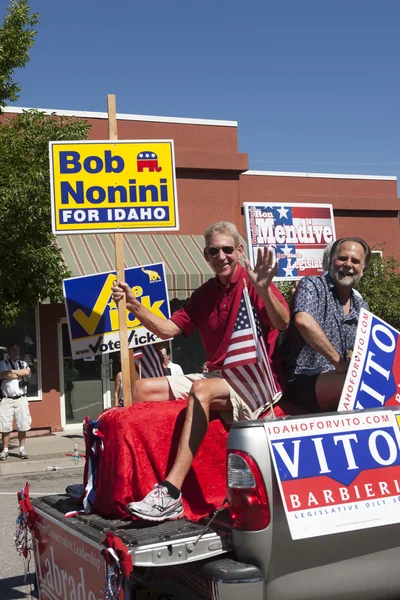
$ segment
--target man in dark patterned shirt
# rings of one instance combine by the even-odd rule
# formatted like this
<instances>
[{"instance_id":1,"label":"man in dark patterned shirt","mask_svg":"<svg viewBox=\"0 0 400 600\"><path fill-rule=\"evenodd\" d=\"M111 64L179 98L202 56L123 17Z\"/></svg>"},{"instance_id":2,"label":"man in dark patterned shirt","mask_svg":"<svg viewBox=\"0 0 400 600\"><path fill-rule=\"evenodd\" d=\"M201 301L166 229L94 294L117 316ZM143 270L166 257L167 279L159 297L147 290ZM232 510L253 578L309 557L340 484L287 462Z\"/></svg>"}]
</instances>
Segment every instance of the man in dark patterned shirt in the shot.
<instances>
[{"instance_id":1,"label":"man in dark patterned shirt","mask_svg":"<svg viewBox=\"0 0 400 600\"><path fill-rule=\"evenodd\" d=\"M291 322L284 344L285 367L287 385L284 398L312 412L336 409L339 401L349 363L347 354L354 346L360 309L363 307L368 309L368 305L353 288L360 280L370 259L370 249L367 243L360 238L341 238L332 245L329 273L316 277L304 277L299 283L293 301Z\"/></svg>"}]
</instances>

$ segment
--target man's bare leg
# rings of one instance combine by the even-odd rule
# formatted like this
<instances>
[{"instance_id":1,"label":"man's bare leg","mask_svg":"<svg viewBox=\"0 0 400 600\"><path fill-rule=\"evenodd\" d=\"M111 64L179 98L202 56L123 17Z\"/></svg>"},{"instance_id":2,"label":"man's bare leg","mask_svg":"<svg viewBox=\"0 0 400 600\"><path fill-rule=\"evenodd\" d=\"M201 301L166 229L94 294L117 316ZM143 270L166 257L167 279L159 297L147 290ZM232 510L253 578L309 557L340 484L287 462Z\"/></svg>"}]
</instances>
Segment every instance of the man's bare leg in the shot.
<instances>
[{"instance_id":1,"label":"man's bare leg","mask_svg":"<svg viewBox=\"0 0 400 600\"><path fill-rule=\"evenodd\" d=\"M139 402L153 402L171 400L175 399L166 377L158 377L156 378L146 378L137 380L132 391L132 400L134 403Z\"/></svg>"},{"instance_id":2,"label":"man's bare leg","mask_svg":"<svg viewBox=\"0 0 400 600\"><path fill-rule=\"evenodd\" d=\"M19 443L20 447L19 456L22 459L27 459L29 458L27 453L26 452L25 447L26 435L27 431L19 431L18 434Z\"/></svg>"},{"instance_id":3,"label":"man's bare leg","mask_svg":"<svg viewBox=\"0 0 400 600\"><path fill-rule=\"evenodd\" d=\"M336 410L339 402L346 376L346 373L340 373L332 370L323 372L318 376L315 390L318 403L322 411Z\"/></svg>"},{"instance_id":4,"label":"man's bare leg","mask_svg":"<svg viewBox=\"0 0 400 600\"><path fill-rule=\"evenodd\" d=\"M8 453L9 449L8 447L9 445L10 432L7 433L2 433L2 436L3 448L0 454L0 460L3 461L7 459L9 455Z\"/></svg>"},{"instance_id":5,"label":"man's bare leg","mask_svg":"<svg viewBox=\"0 0 400 600\"><path fill-rule=\"evenodd\" d=\"M7 449L9 448L9 444L10 436L11 432L7 432L9 433L2 433L2 436L3 448Z\"/></svg>"},{"instance_id":6,"label":"man's bare leg","mask_svg":"<svg viewBox=\"0 0 400 600\"><path fill-rule=\"evenodd\" d=\"M194 382L189 393L188 406L179 445L177 456L171 470L164 481L155 485L154 489L148 493L144 499L138 502L132 502L127 505L127 511L137 517L153 521L160 521L179 518L183 513L181 490L183 482L192 464L193 459L207 431L208 426L210 409L223 410L232 410L228 385L223 379L213 378L205 380L199 380Z\"/></svg>"},{"instance_id":7,"label":"man's bare leg","mask_svg":"<svg viewBox=\"0 0 400 600\"><path fill-rule=\"evenodd\" d=\"M189 396L185 420L179 444L177 455L173 466L170 472L166 475L166 480L180 490L182 488L183 482L192 465L193 459L208 429L209 417L210 410L217 410L232 411L232 405L230 399L229 387L225 380L217 378L198 380L193 383Z\"/></svg>"}]
</instances>

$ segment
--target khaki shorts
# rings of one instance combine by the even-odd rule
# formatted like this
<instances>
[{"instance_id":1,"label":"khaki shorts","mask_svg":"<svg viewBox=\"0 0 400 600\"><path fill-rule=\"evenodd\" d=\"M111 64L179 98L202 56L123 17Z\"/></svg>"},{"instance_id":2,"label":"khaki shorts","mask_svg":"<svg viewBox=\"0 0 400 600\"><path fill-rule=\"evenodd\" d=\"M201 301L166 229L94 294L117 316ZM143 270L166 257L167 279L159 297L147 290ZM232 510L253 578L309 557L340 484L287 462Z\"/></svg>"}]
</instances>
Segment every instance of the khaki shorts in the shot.
<instances>
[{"instance_id":1,"label":"khaki shorts","mask_svg":"<svg viewBox=\"0 0 400 600\"><path fill-rule=\"evenodd\" d=\"M9 398L2 398L0 402L0 433L10 433L13 429L13 419L15 416L17 431L26 431L30 430L32 421L30 413L28 399L24 396L15 399Z\"/></svg>"},{"instance_id":2,"label":"khaki shorts","mask_svg":"<svg viewBox=\"0 0 400 600\"><path fill-rule=\"evenodd\" d=\"M177 399L188 395L191 389L193 382L198 380L218 378L219 379L224 379L221 371L212 371L214 372L197 373L180 376L167 376L168 382L174 396ZM229 423L233 421L246 420L251 420L257 417L232 387L226 382L227 390L229 393L232 406L232 415L227 411L219 411L226 422Z\"/></svg>"}]
</instances>

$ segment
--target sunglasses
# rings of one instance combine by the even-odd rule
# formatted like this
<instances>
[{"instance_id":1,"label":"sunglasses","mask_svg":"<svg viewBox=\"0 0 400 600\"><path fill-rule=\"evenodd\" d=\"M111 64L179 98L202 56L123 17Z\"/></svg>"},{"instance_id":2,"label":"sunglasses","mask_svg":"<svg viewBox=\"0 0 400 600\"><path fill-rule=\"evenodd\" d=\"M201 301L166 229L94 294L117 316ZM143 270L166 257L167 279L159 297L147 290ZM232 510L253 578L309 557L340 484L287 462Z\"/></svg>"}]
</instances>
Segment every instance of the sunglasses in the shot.
<instances>
[{"instance_id":1,"label":"sunglasses","mask_svg":"<svg viewBox=\"0 0 400 600\"><path fill-rule=\"evenodd\" d=\"M207 253L211 256L217 256L220 250L222 250L224 254L229 255L230 255L234 252L235 248L234 246L225 246L221 247L211 247L207 248Z\"/></svg>"}]
</instances>

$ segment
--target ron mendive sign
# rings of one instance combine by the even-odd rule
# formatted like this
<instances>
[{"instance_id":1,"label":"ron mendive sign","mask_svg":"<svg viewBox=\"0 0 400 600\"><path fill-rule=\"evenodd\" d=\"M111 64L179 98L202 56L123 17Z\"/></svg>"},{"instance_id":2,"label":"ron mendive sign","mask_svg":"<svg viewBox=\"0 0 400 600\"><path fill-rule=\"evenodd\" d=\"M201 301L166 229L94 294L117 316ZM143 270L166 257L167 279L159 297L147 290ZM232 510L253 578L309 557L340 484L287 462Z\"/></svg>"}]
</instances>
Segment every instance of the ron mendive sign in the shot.
<instances>
[{"instance_id":1,"label":"ron mendive sign","mask_svg":"<svg viewBox=\"0 0 400 600\"><path fill-rule=\"evenodd\" d=\"M270 246L275 248L278 264L276 280L281 281L296 279L304 276L321 275L323 271L323 253L327 245L336 239L335 232L332 205L324 204L303 203L299 204L287 202L277 203L268 203L257 202L253 203L244 203L244 210L250 262L253 268L257 261L258 249Z\"/></svg>"},{"instance_id":2,"label":"ron mendive sign","mask_svg":"<svg viewBox=\"0 0 400 600\"><path fill-rule=\"evenodd\" d=\"M54 234L147 231L161 230L170 231L179 229L174 158L173 140L122 140L118 141L50 141L50 165L52 208L52 228Z\"/></svg>"}]
</instances>

